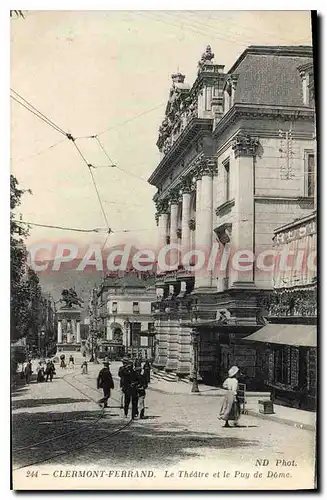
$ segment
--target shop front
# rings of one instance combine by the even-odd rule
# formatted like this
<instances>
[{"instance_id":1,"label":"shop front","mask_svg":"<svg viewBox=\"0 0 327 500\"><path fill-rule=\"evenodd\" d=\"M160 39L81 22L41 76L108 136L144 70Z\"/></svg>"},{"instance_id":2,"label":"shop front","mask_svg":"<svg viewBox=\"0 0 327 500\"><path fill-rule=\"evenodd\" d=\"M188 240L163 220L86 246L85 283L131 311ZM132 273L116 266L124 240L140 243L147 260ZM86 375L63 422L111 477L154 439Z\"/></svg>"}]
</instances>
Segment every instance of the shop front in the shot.
<instances>
[{"instance_id":1,"label":"shop front","mask_svg":"<svg viewBox=\"0 0 327 500\"><path fill-rule=\"evenodd\" d=\"M317 331L315 324L272 324L270 323L255 333L244 339L259 345L264 345L267 353L268 373L267 385L271 391L272 398L275 403L307 410L315 411L316 405L316 398L317 378L316 367L317 345Z\"/></svg>"}]
</instances>

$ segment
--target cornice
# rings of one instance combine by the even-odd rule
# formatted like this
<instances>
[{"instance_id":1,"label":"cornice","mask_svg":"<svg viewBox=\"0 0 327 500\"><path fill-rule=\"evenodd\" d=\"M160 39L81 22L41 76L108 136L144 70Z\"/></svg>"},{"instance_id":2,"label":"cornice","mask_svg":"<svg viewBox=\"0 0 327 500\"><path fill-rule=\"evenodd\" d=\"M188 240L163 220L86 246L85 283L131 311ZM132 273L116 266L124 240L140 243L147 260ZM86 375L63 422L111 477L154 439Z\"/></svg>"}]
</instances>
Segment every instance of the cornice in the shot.
<instances>
[{"instance_id":1,"label":"cornice","mask_svg":"<svg viewBox=\"0 0 327 500\"><path fill-rule=\"evenodd\" d=\"M314 108L302 107L278 106L260 104L256 105L250 104L235 104L220 120L213 131L213 137L215 138L229 127L233 123L241 117L258 118L275 119L280 117L287 121L292 121L301 119L304 120L314 120Z\"/></svg>"},{"instance_id":2,"label":"cornice","mask_svg":"<svg viewBox=\"0 0 327 500\"><path fill-rule=\"evenodd\" d=\"M305 197L291 196L287 196L259 195L255 195L254 198L255 201L264 201L281 202L288 201L296 203L300 202L305 200L309 202L313 201L313 197Z\"/></svg>"},{"instance_id":3,"label":"cornice","mask_svg":"<svg viewBox=\"0 0 327 500\"><path fill-rule=\"evenodd\" d=\"M213 120L211 119L193 118L186 127L173 145L169 151L163 158L155 170L149 178L148 182L154 186L158 178L163 171L167 170L167 166L175 162L180 155L185 153L186 147L191 140L200 132L208 132L211 136L212 130L212 126Z\"/></svg>"},{"instance_id":4,"label":"cornice","mask_svg":"<svg viewBox=\"0 0 327 500\"><path fill-rule=\"evenodd\" d=\"M220 205L215 209L215 214L218 216L223 212L228 209L230 209L230 211L235 204L235 199L231 199L226 201Z\"/></svg>"}]
</instances>

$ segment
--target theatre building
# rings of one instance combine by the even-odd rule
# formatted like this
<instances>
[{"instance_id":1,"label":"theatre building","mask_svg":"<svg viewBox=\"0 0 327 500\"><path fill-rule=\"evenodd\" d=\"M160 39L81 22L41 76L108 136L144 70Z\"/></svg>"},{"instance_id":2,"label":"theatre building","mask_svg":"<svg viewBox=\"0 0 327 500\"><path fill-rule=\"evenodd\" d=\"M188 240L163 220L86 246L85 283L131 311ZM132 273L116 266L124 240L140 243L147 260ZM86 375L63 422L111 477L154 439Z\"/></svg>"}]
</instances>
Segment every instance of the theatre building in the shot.
<instances>
[{"instance_id":1,"label":"theatre building","mask_svg":"<svg viewBox=\"0 0 327 500\"><path fill-rule=\"evenodd\" d=\"M314 195L309 180L315 154L314 109L309 89L312 82L312 48L304 46L269 47L251 46L244 51L229 71L217 60L208 45L199 62L197 77L193 85L188 85L182 73L173 74L164 118L160 127L157 145L161 155L160 162L148 181L158 189L154 198L159 234L158 249L170 243L173 249L169 254L170 270L159 266L156 282L156 300L153 307L157 345L156 367L180 376L193 377L198 372L203 381L215 384L221 382L231 364L238 364L248 386L264 387L268 377L268 355L265 348L248 342L243 339L260 329L264 323L266 297L273 289L272 267L268 265L274 228L311 213L314 208ZM229 255L228 265L222 265L223 255ZM240 258L246 254L247 265L240 264ZM205 266L199 265L202 258L199 253L204 256Z\"/></svg>"}]
</instances>

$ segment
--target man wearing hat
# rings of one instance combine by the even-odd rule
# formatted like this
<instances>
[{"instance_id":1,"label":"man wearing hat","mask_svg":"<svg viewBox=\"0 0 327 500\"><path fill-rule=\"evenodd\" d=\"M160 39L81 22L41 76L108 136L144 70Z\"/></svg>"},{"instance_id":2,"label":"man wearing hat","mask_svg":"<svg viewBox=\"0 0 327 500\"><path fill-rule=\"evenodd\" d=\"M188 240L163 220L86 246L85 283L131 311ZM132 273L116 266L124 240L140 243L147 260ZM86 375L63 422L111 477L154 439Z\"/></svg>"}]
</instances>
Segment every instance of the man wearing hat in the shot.
<instances>
[{"instance_id":1,"label":"man wearing hat","mask_svg":"<svg viewBox=\"0 0 327 500\"><path fill-rule=\"evenodd\" d=\"M141 419L145 418L145 402L146 390L148 386L147 379L145 373L141 373L142 369L140 365L134 369L136 370L135 371L137 376L137 386L138 406L138 410Z\"/></svg>"},{"instance_id":2,"label":"man wearing hat","mask_svg":"<svg viewBox=\"0 0 327 500\"><path fill-rule=\"evenodd\" d=\"M106 408L108 407L108 400L110 397L111 389L114 389L114 384L112 376L109 367L109 362L105 361L103 364L104 366L100 371L97 380L97 387L98 389L102 388L103 390L103 398L101 398L98 402L100 406L103 404L103 407Z\"/></svg>"},{"instance_id":3,"label":"man wearing hat","mask_svg":"<svg viewBox=\"0 0 327 500\"><path fill-rule=\"evenodd\" d=\"M124 376L127 372L127 367L132 364L132 362L129 358L125 357L122 360L123 365L119 368L118 373L120 380L121 397L120 406L122 410L124 406L124 400L123 381Z\"/></svg>"},{"instance_id":4,"label":"man wearing hat","mask_svg":"<svg viewBox=\"0 0 327 500\"><path fill-rule=\"evenodd\" d=\"M136 372L133 367L133 361L128 361L124 370L122 374L121 380L121 384L122 391L124 395L124 412L126 418L129 410L130 402L132 402L132 418L134 419L138 414L138 377Z\"/></svg>"},{"instance_id":5,"label":"man wearing hat","mask_svg":"<svg viewBox=\"0 0 327 500\"><path fill-rule=\"evenodd\" d=\"M223 388L227 390L227 392L224 398L221 409L219 418L225 421L224 427L230 427L229 422L230 420L234 421L234 425L237 426L240 415L240 405L238 399L237 400L238 382L239 368L236 366L232 366L229 370L228 374L228 378L223 382Z\"/></svg>"}]
</instances>

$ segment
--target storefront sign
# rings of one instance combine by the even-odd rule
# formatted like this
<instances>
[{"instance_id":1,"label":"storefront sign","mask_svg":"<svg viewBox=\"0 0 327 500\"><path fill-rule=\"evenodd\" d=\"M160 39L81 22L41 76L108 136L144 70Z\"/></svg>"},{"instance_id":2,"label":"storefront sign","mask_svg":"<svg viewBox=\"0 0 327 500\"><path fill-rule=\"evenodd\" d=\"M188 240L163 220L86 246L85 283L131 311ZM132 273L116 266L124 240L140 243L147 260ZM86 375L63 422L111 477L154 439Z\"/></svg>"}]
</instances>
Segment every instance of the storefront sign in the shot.
<instances>
[{"instance_id":1,"label":"storefront sign","mask_svg":"<svg viewBox=\"0 0 327 500\"><path fill-rule=\"evenodd\" d=\"M294 240L300 239L313 234L316 234L317 230L316 229L316 221L314 220L305 225L295 228L292 230L285 232L277 234L276 235L276 240L275 240L277 244L284 244Z\"/></svg>"}]
</instances>

